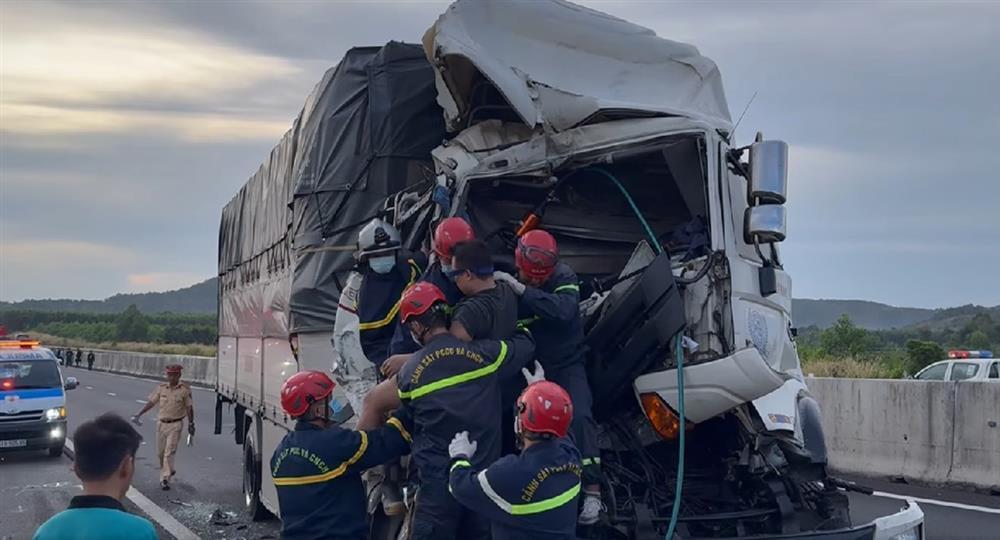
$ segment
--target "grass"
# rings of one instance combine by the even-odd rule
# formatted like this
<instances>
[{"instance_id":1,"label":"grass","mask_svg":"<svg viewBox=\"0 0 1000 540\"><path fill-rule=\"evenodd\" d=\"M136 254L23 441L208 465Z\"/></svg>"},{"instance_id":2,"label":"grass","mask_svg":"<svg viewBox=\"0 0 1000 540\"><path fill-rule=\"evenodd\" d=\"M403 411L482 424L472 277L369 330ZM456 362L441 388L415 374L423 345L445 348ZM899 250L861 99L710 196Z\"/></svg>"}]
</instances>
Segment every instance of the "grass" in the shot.
<instances>
[{"instance_id":1,"label":"grass","mask_svg":"<svg viewBox=\"0 0 1000 540\"><path fill-rule=\"evenodd\" d=\"M802 368L804 374L819 377L851 378L888 379L897 379L902 377L902 370L896 365L876 360L864 360L852 358L844 358L822 357L803 361Z\"/></svg>"},{"instance_id":2,"label":"grass","mask_svg":"<svg viewBox=\"0 0 1000 540\"><path fill-rule=\"evenodd\" d=\"M68 347L72 348L114 350L158 354L170 354L196 356L205 356L214 357L216 353L216 347L212 345L194 344L170 344L139 342L101 342L97 343L78 339L61 337L35 332L27 332L31 337L39 340L43 346L51 348L61 348Z\"/></svg>"}]
</instances>

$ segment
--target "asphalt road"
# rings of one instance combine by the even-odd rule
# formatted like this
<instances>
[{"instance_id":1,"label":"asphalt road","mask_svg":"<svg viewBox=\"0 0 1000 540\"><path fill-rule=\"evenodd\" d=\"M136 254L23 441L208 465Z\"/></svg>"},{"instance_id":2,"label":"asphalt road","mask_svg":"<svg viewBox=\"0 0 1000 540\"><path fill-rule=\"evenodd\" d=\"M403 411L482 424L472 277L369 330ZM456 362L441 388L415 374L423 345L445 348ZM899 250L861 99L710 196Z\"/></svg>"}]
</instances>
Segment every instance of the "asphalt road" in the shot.
<instances>
[{"instance_id":1,"label":"asphalt road","mask_svg":"<svg viewBox=\"0 0 1000 540\"><path fill-rule=\"evenodd\" d=\"M158 484L158 469L155 462L155 411L148 412L140 431L146 439L137 457L136 489L199 537L217 539L275 539L279 537L279 522L251 523L242 516L241 471L241 451L233 441L231 416L224 416L223 435L212 435L214 419L214 395L212 391L194 388L197 432L194 447L180 447L176 460L178 472L171 491L162 491ZM66 506L73 494L79 492L79 481L72 475L68 458L51 458L38 454L0 454L0 540L28 538L40 523ZM883 493L917 498L925 513L927 537L932 539L983 540L1000 538L1000 497L959 491L942 490L895 484L877 480L852 478ZM79 378L81 387L68 393L69 431L86 419L108 411L128 417L137 412L157 382L69 367L64 374ZM865 523L877 517L895 512L903 506L903 501L889 496L868 496L850 493L854 523ZM212 523L212 513L217 511L237 516L223 519L224 524ZM161 528L162 538L172 537ZM129 503L138 514L146 513ZM965 507L946 506L942 504L957 504Z\"/></svg>"}]
</instances>

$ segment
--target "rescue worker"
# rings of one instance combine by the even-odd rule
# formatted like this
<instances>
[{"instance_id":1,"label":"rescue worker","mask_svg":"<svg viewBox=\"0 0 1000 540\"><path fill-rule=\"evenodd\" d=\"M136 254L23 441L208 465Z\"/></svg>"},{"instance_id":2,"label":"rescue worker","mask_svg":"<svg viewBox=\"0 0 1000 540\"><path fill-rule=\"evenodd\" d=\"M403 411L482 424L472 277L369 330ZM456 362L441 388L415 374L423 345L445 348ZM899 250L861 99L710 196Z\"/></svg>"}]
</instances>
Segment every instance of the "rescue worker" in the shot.
<instances>
[{"instance_id":1,"label":"rescue worker","mask_svg":"<svg viewBox=\"0 0 1000 540\"><path fill-rule=\"evenodd\" d=\"M159 405L156 434L157 450L157 458L160 469L160 482L162 490L170 490L169 484L176 472L174 465L176 451L181 438L184 417L188 418L188 432L192 437L195 433L193 402L191 390L189 386L180 382L183 366L176 364L172 364L165 367L167 382L157 386L149 396L146 404L131 420L141 426L140 417L154 406Z\"/></svg>"},{"instance_id":2,"label":"rescue worker","mask_svg":"<svg viewBox=\"0 0 1000 540\"><path fill-rule=\"evenodd\" d=\"M87 356L87 360L88 370L93 370L93 366L95 361L95 355L93 351L89 351Z\"/></svg>"},{"instance_id":3,"label":"rescue worker","mask_svg":"<svg viewBox=\"0 0 1000 540\"><path fill-rule=\"evenodd\" d=\"M498 381L513 377L534 355L534 345L528 332L516 332L511 339L464 342L449 333L448 305L444 293L432 283L420 282L404 292L400 309L401 320L412 337L422 347L394 378L383 382L367 396L359 428L367 428L378 424L385 413L401 406L413 419L412 463L417 467L420 483L411 517L412 540L467 538L488 538L488 524L476 513L461 506L448 491L449 444L455 432L468 430L477 441L481 449L472 460L475 467L482 468L500 457L500 433L501 400Z\"/></svg>"},{"instance_id":4,"label":"rescue worker","mask_svg":"<svg viewBox=\"0 0 1000 540\"><path fill-rule=\"evenodd\" d=\"M271 472L277 491L284 540L309 539L354 540L367 538L365 494L361 479L361 471L402 455L408 451L410 437L407 419L395 415L378 429L367 431L352 431L334 424L331 419L330 399L336 384L325 374L318 371L302 371L291 376L282 385L280 400L284 411L297 421L294 430L286 434L275 450L270 462Z\"/></svg>"},{"instance_id":5,"label":"rescue worker","mask_svg":"<svg viewBox=\"0 0 1000 540\"><path fill-rule=\"evenodd\" d=\"M449 305L455 305L462 297L462 293L449 276L452 270L453 252L456 245L475 238L474 231L467 221L460 217L450 217L441 221L435 229L432 239L432 248L437 260L430 264L417 281L432 283L442 291ZM388 377L394 376L402 367L410 356L420 348L412 339L402 323L396 325L394 334L389 347L389 360L382 365L382 373Z\"/></svg>"},{"instance_id":6,"label":"rescue worker","mask_svg":"<svg viewBox=\"0 0 1000 540\"><path fill-rule=\"evenodd\" d=\"M602 506L600 496L601 473L596 423L592 414L592 398L585 367L584 331L579 308L579 280L574 271L566 264L559 261L557 241L549 232L536 229L521 235L515 253L515 258L519 279L501 272L495 274L497 279L510 285L519 297L519 316L523 324L527 324L536 340L537 357L544 369L548 379L567 390L576 408L571 429L575 442L582 455L584 490L583 506L579 518L581 524L590 525L597 522Z\"/></svg>"},{"instance_id":7,"label":"rescue worker","mask_svg":"<svg viewBox=\"0 0 1000 540\"><path fill-rule=\"evenodd\" d=\"M369 361L379 368L388 356L389 344L395 331L400 297L405 288L415 283L427 265L426 257L421 254L403 258L400 253L401 247L400 232L390 224L380 219L374 219L359 232L359 260L364 278L357 298L357 312L360 324L360 338L363 351Z\"/></svg>"},{"instance_id":8,"label":"rescue worker","mask_svg":"<svg viewBox=\"0 0 1000 540\"><path fill-rule=\"evenodd\" d=\"M576 540L577 502L580 491L581 466L579 452L566 437L573 413L572 401L564 389L554 383L541 379L530 384L518 398L515 428L523 449L519 455L506 455L484 469L471 465L477 452L478 440L470 441L468 432L457 433L448 448L451 459L449 488L454 497L466 507L491 521L493 540ZM537 370L534 375L524 373L530 379L540 374Z\"/></svg>"}]
</instances>

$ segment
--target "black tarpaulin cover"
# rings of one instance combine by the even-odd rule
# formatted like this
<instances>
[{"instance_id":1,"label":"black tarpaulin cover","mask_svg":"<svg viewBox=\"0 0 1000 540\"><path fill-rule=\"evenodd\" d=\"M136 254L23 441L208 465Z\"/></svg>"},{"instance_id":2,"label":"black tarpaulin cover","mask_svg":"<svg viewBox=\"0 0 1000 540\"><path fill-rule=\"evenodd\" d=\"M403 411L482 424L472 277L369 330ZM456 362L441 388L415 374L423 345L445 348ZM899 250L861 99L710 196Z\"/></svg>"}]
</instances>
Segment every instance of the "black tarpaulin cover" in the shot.
<instances>
[{"instance_id":1,"label":"black tarpaulin cover","mask_svg":"<svg viewBox=\"0 0 1000 540\"><path fill-rule=\"evenodd\" d=\"M223 210L219 238L219 275L252 268L276 243L291 242L290 291L286 298L264 292L268 289L247 284L223 292L222 329L232 327L243 335L250 331L244 324L226 324L225 318L244 320L262 319L263 332L273 335L267 328L269 319L284 321L275 311L289 310L288 331L318 331L332 328L340 292L338 279L352 267L357 233L364 221L382 207L387 196L434 176L429 152L445 138L442 112L436 103L433 71L420 46L391 42L382 47L352 48L338 65L327 72L308 97L296 121L258 171ZM267 283L264 273L255 270L249 273ZM251 298L259 292L273 300ZM263 314L243 312L263 310Z\"/></svg>"}]
</instances>

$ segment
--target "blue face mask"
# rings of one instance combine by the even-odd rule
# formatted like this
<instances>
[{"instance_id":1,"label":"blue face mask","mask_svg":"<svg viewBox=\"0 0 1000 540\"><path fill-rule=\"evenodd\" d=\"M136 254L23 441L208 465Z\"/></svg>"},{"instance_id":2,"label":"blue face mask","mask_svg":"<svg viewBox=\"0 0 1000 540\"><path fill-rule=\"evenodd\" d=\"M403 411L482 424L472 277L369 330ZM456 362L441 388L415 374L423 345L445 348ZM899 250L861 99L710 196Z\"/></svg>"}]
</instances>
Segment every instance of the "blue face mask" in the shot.
<instances>
[{"instance_id":1,"label":"blue face mask","mask_svg":"<svg viewBox=\"0 0 1000 540\"><path fill-rule=\"evenodd\" d=\"M395 257L391 255L388 256L376 257L369 259L369 266L375 273L382 274L387 274L392 271L395 265Z\"/></svg>"}]
</instances>

